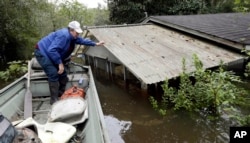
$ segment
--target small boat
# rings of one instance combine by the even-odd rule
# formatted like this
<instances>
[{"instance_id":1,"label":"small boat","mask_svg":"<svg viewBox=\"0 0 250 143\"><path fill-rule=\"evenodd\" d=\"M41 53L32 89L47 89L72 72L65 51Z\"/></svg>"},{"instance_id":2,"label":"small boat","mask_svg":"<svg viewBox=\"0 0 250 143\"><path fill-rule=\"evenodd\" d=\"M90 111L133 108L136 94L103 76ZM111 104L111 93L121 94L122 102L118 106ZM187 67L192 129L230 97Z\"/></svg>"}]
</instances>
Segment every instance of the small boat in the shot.
<instances>
[{"instance_id":1,"label":"small boat","mask_svg":"<svg viewBox=\"0 0 250 143\"><path fill-rule=\"evenodd\" d=\"M40 67L36 60L33 58L30 63L30 67L28 73L21 77L17 80L0 90L0 113L11 122L16 129L24 128L32 130L36 133L41 142L46 143L64 143L110 143L110 142L102 110L91 69L89 66L83 66L76 63L70 62L67 69L69 81L67 84L67 91L71 90L78 91L78 89L84 92L84 96L82 97L69 96L68 98L62 99L50 106L50 95L47 77ZM33 96L27 100L27 90ZM31 112L29 117L25 116L27 112Z\"/></svg>"}]
</instances>

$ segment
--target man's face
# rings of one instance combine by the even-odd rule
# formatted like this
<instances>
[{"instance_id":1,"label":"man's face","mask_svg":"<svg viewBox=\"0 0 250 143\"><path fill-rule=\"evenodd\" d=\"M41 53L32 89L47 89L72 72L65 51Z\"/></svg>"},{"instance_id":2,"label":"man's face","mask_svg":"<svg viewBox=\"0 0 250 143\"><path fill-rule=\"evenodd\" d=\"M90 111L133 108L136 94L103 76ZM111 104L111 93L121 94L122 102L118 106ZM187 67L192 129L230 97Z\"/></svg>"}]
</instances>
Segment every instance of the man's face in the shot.
<instances>
[{"instance_id":1,"label":"man's face","mask_svg":"<svg viewBox=\"0 0 250 143\"><path fill-rule=\"evenodd\" d=\"M74 38L76 39L79 35L79 33L77 33L74 29L71 33Z\"/></svg>"}]
</instances>

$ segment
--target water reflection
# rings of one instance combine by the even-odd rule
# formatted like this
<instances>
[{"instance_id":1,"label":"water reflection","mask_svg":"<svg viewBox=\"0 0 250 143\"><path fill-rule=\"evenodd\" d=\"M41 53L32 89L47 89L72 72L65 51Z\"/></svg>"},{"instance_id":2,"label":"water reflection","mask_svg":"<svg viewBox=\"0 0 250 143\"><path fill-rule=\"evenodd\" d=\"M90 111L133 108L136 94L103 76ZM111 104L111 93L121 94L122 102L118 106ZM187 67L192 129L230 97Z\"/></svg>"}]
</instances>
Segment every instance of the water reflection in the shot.
<instances>
[{"instance_id":1,"label":"water reflection","mask_svg":"<svg viewBox=\"0 0 250 143\"><path fill-rule=\"evenodd\" d=\"M127 131L130 129L132 123L131 121L127 121L119 120L112 115L107 115L109 116L104 116L105 121L108 128L109 136L111 140L111 143L125 143L125 142L122 137L126 132Z\"/></svg>"}]
</instances>

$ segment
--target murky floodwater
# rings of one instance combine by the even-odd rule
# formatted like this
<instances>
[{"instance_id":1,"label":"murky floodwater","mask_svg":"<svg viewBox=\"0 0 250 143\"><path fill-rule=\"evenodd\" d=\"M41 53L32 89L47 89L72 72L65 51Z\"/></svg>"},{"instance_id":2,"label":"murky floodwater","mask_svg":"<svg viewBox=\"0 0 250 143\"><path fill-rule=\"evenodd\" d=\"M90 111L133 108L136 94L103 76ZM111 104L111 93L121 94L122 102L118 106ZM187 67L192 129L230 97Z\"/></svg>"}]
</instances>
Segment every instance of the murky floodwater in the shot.
<instances>
[{"instance_id":1,"label":"murky floodwater","mask_svg":"<svg viewBox=\"0 0 250 143\"><path fill-rule=\"evenodd\" d=\"M105 117L110 138L113 143L220 143L229 142L229 130L230 126L229 121L225 120L214 122L201 117L197 115L191 115L185 111L174 112L169 110L164 118L154 111L151 106L148 99L148 95L135 86L131 85L127 91L122 80L118 80L111 81L106 78L98 77L94 74L97 89Z\"/></svg>"},{"instance_id":2,"label":"murky floodwater","mask_svg":"<svg viewBox=\"0 0 250 143\"><path fill-rule=\"evenodd\" d=\"M95 79L97 89L100 99L107 124L107 126L112 143L181 143L192 143L196 142L201 143L211 143L229 142L229 124L225 121L214 123L207 120L203 119L196 115L190 115L186 112L182 111L178 112L169 111L166 117L162 117L153 110L148 100L148 96L147 96L134 88L129 91L124 88L120 85L104 79L100 79L98 76L99 79Z\"/></svg>"}]
</instances>

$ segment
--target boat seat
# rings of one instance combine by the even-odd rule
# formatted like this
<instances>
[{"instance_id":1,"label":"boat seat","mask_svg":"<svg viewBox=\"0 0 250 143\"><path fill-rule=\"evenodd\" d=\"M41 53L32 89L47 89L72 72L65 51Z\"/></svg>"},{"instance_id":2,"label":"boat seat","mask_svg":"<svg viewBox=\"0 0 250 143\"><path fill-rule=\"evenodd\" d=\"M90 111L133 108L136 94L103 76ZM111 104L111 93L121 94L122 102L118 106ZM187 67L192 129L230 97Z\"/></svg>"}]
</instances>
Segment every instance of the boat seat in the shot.
<instances>
[{"instance_id":1,"label":"boat seat","mask_svg":"<svg viewBox=\"0 0 250 143\"><path fill-rule=\"evenodd\" d=\"M46 75L44 71L40 65L35 57L34 56L31 60L31 65L30 69L31 77L46 77Z\"/></svg>"},{"instance_id":2,"label":"boat seat","mask_svg":"<svg viewBox=\"0 0 250 143\"><path fill-rule=\"evenodd\" d=\"M76 132L76 128L73 126L65 123L59 122L48 123L48 122L44 124L41 124L36 121L31 117L29 117L21 122L17 125L15 126L17 129L28 128L32 126L37 130L38 137L40 138L43 143L67 143L73 136Z\"/></svg>"},{"instance_id":3,"label":"boat seat","mask_svg":"<svg viewBox=\"0 0 250 143\"><path fill-rule=\"evenodd\" d=\"M52 107L51 111L49 115L49 119L48 122L55 122L57 121L67 123L73 125L75 125L84 122L88 117L87 101L84 98L80 97L67 97L69 98L62 99L53 104Z\"/></svg>"},{"instance_id":4,"label":"boat seat","mask_svg":"<svg viewBox=\"0 0 250 143\"><path fill-rule=\"evenodd\" d=\"M34 70L43 70L41 66L38 62L36 58L32 58L31 63L31 68Z\"/></svg>"}]
</instances>

